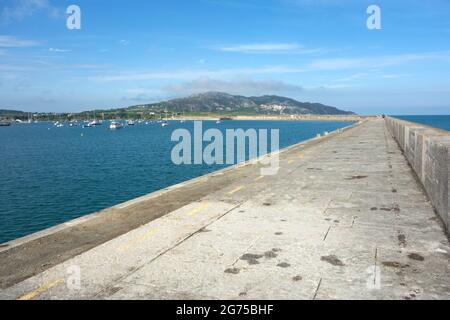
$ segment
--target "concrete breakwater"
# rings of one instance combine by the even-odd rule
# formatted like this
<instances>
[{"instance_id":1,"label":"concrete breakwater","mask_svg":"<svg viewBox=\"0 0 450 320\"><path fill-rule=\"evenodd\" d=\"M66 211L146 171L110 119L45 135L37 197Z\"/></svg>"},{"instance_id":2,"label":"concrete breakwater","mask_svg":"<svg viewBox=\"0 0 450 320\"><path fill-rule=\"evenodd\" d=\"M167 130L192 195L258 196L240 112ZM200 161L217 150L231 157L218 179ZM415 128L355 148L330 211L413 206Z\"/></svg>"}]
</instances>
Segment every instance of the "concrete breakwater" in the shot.
<instances>
[{"instance_id":1,"label":"concrete breakwater","mask_svg":"<svg viewBox=\"0 0 450 320\"><path fill-rule=\"evenodd\" d=\"M0 250L0 299L34 300L39 299L409 299L450 299L450 244L426 194L410 168L404 155L388 131L384 119L374 119L280 151L280 169L278 175L262 176L260 163L250 163L227 169L109 209L60 229L14 243Z\"/></svg>"},{"instance_id":2,"label":"concrete breakwater","mask_svg":"<svg viewBox=\"0 0 450 320\"><path fill-rule=\"evenodd\" d=\"M450 208L449 204L450 196L449 184L450 174L450 134L449 132L410 122L388 117L386 119L387 127L404 152L405 156L424 187L429 198L445 225L448 233L450 233Z\"/></svg>"}]
</instances>

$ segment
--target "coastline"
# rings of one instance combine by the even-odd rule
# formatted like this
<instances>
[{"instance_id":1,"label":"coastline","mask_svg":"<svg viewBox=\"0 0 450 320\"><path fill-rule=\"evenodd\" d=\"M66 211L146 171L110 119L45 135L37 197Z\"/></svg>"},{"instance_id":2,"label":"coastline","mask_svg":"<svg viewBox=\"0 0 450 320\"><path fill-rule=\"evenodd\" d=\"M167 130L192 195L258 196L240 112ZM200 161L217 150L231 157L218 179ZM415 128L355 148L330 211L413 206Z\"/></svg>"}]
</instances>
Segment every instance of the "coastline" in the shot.
<instances>
[{"instance_id":1,"label":"coastline","mask_svg":"<svg viewBox=\"0 0 450 320\"><path fill-rule=\"evenodd\" d=\"M223 118L227 118L227 120L234 121L332 121L336 122L361 121L373 119L378 118L375 116L345 115L247 115L231 116L223 115L217 114L219 115L207 115L185 116L181 116L175 117L168 120L176 120L199 121L216 121Z\"/></svg>"}]
</instances>

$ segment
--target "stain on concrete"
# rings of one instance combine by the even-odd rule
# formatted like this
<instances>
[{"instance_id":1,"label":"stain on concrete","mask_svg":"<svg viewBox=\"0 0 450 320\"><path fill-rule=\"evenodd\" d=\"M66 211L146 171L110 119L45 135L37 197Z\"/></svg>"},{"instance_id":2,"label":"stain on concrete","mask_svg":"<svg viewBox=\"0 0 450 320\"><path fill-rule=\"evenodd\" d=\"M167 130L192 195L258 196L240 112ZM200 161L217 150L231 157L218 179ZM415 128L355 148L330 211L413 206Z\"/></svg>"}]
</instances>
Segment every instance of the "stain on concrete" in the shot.
<instances>
[{"instance_id":1,"label":"stain on concrete","mask_svg":"<svg viewBox=\"0 0 450 320\"><path fill-rule=\"evenodd\" d=\"M369 210L373 211L377 211L379 209L377 207L373 207Z\"/></svg>"},{"instance_id":2,"label":"stain on concrete","mask_svg":"<svg viewBox=\"0 0 450 320\"><path fill-rule=\"evenodd\" d=\"M263 255L258 254L254 254L248 253L246 254L242 255L240 259L246 261L250 265L254 265L259 264L258 258L259 259L263 258Z\"/></svg>"},{"instance_id":3,"label":"stain on concrete","mask_svg":"<svg viewBox=\"0 0 450 320\"><path fill-rule=\"evenodd\" d=\"M262 204L264 205L262 206L271 206L272 204L268 202L266 202Z\"/></svg>"},{"instance_id":4,"label":"stain on concrete","mask_svg":"<svg viewBox=\"0 0 450 320\"><path fill-rule=\"evenodd\" d=\"M363 179L368 178L368 176L362 175L355 175L349 178L346 178L346 180L359 180Z\"/></svg>"},{"instance_id":5,"label":"stain on concrete","mask_svg":"<svg viewBox=\"0 0 450 320\"><path fill-rule=\"evenodd\" d=\"M292 280L296 282L301 281L303 279L302 276L298 275L294 277L293 278Z\"/></svg>"},{"instance_id":6,"label":"stain on concrete","mask_svg":"<svg viewBox=\"0 0 450 320\"><path fill-rule=\"evenodd\" d=\"M346 265L338 258L334 255L330 255L328 256L323 256L321 257L321 261L324 261L329 263L335 266L339 266L341 267Z\"/></svg>"},{"instance_id":7,"label":"stain on concrete","mask_svg":"<svg viewBox=\"0 0 450 320\"><path fill-rule=\"evenodd\" d=\"M112 288L107 288L104 293L107 296L111 296L123 289L122 287L110 287Z\"/></svg>"},{"instance_id":8,"label":"stain on concrete","mask_svg":"<svg viewBox=\"0 0 450 320\"><path fill-rule=\"evenodd\" d=\"M279 236L284 234L281 232L277 232L276 231L275 235Z\"/></svg>"},{"instance_id":9,"label":"stain on concrete","mask_svg":"<svg viewBox=\"0 0 450 320\"><path fill-rule=\"evenodd\" d=\"M398 233L398 237L399 245L403 247L406 247L407 244L406 237L405 235L400 233L399 235Z\"/></svg>"},{"instance_id":10,"label":"stain on concrete","mask_svg":"<svg viewBox=\"0 0 450 320\"><path fill-rule=\"evenodd\" d=\"M239 293L239 296L242 297L247 296L247 292L243 292Z\"/></svg>"},{"instance_id":11,"label":"stain on concrete","mask_svg":"<svg viewBox=\"0 0 450 320\"><path fill-rule=\"evenodd\" d=\"M273 248L272 251L275 252L280 252L283 250L279 248Z\"/></svg>"},{"instance_id":12,"label":"stain on concrete","mask_svg":"<svg viewBox=\"0 0 450 320\"><path fill-rule=\"evenodd\" d=\"M227 269L223 272L230 274L237 274L241 271L240 270L239 268L229 268Z\"/></svg>"},{"instance_id":13,"label":"stain on concrete","mask_svg":"<svg viewBox=\"0 0 450 320\"><path fill-rule=\"evenodd\" d=\"M394 261L384 261L386 262L382 262L382 265L386 267L402 269L410 267L408 264L404 264Z\"/></svg>"},{"instance_id":14,"label":"stain on concrete","mask_svg":"<svg viewBox=\"0 0 450 320\"><path fill-rule=\"evenodd\" d=\"M264 256L269 259L272 259L277 257L277 254L273 251L269 251L265 252Z\"/></svg>"},{"instance_id":15,"label":"stain on concrete","mask_svg":"<svg viewBox=\"0 0 450 320\"><path fill-rule=\"evenodd\" d=\"M421 255L416 253L412 253L408 255L408 258L412 260L419 261L423 261L426 259Z\"/></svg>"},{"instance_id":16,"label":"stain on concrete","mask_svg":"<svg viewBox=\"0 0 450 320\"><path fill-rule=\"evenodd\" d=\"M279 267L282 268L287 268L291 266L290 264L286 262L283 262L276 265Z\"/></svg>"},{"instance_id":17,"label":"stain on concrete","mask_svg":"<svg viewBox=\"0 0 450 320\"><path fill-rule=\"evenodd\" d=\"M397 193L397 189L393 188L392 191L392 193Z\"/></svg>"}]
</instances>

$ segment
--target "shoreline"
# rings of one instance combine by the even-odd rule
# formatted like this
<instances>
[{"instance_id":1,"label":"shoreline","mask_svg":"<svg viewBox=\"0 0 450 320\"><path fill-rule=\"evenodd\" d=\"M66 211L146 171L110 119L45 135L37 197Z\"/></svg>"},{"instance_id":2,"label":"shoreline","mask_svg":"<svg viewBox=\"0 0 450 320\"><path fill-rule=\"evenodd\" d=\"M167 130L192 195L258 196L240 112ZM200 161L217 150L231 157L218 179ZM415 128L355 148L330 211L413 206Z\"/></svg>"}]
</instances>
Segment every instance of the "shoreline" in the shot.
<instances>
[{"instance_id":1,"label":"shoreline","mask_svg":"<svg viewBox=\"0 0 450 320\"><path fill-rule=\"evenodd\" d=\"M215 116L205 115L201 115L197 116L193 116L175 117L169 120L205 121L215 121L227 118L223 121L323 121L346 122L350 121L354 122L368 120L378 118L375 116L345 115L287 115L283 116L277 115L278 116L266 115L251 115L229 116L219 115Z\"/></svg>"},{"instance_id":2,"label":"shoreline","mask_svg":"<svg viewBox=\"0 0 450 320\"><path fill-rule=\"evenodd\" d=\"M182 120L189 121L215 121L219 120L228 121L332 121L337 122L360 121L372 119L376 119L378 116L345 115L238 115L216 114L201 114L197 115L173 116L165 120L170 121L178 121ZM117 120L133 120L137 121L141 120L146 121L157 121L160 119L149 119L127 118L109 119L109 118L104 121ZM2 122L8 122L12 124L27 124L25 121L17 122L18 119L4 118ZM86 121L86 119L80 119L72 118L70 121ZM37 122L52 122L56 120L46 119L48 120L40 120ZM62 122L68 122L70 119L67 119Z\"/></svg>"}]
</instances>

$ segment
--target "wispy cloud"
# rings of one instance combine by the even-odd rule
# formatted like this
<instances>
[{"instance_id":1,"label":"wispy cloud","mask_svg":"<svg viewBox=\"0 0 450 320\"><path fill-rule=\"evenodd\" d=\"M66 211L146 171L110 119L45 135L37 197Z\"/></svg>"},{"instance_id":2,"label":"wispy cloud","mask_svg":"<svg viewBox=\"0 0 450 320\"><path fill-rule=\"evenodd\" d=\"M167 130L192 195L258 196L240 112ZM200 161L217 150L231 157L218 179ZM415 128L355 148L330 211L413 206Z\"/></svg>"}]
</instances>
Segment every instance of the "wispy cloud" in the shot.
<instances>
[{"instance_id":1,"label":"wispy cloud","mask_svg":"<svg viewBox=\"0 0 450 320\"><path fill-rule=\"evenodd\" d=\"M408 54L403 54L382 56L355 58L339 58L321 59L315 60L309 64L307 69L317 71L321 70L325 71L347 69L359 69L380 68L387 67L425 60L444 59L450 59L450 51L441 51L439 52L431 52Z\"/></svg>"},{"instance_id":2,"label":"wispy cloud","mask_svg":"<svg viewBox=\"0 0 450 320\"><path fill-rule=\"evenodd\" d=\"M339 81L349 81L356 77L360 77L367 72L376 68L383 69L390 67L432 60L450 61L450 51L443 51L439 52L431 52L382 56L347 58L316 59L302 66L266 66L247 68L209 69L195 69L197 68L160 71L134 71L114 72L93 76L88 79L92 80L105 82L122 81L166 80L174 80L189 81L201 78L224 79L229 79L233 77L237 77L261 75L276 75L295 74L309 72L327 72L343 70L354 70L354 75L349 79L343 78Z\"/></svg>"},{"instance_id":3,"label":"wispy cloud","mask_svg":"<svg viewBox=\"0 0 450 320\"><path fill-rule=\"evenodd\" d=\"M72 51L70 50L56 48L49 48L50 53L51 52L60 53L67 53Z\"/></svg>"},{"instance_id":4,"label":"wispy cloud","mask_svg":"<svg viewBox=\"0 0 450 320\"><path fill-rule=\"evenodd\" d=\"M39 43L35 41L29 40L24 40L11 36L0 35L0 48L17 48L30 47L39 45Z\"/></svg>"},{"instance_id":5,"label":"wispy cloud","mask_svg":"<svg viewBox=\"0 0 450 320\"><path fill-rule=\"evenodd\" d=\"M254 80L247 77L228 80L214 79L206 77L204 78L200 78L192 81L171 85L164 87L165 91L175 94L188 94L199 93L207 91L221 91L236 94L267 94L285 92L298 92L302 90L301 86L290 84L280 81L270 79L266 80Z\"/></svg>"},{"instance_id":6,"label":"wispy cloud","mask_svg":"<svg viewBox=\"0 0 450 320\"><path fill-rule=\"evenodd\" d=\"M3 23L9 23L15 21L20 21L40 11L45 11L49 16L54 17L58 17L62 15L62 10L52 5L49 0L15 0L12 5L5 6L0 13L0 21Z\"/></svg>"},{"instance_id":7,"label":"wispy cloud","mask_svg":"<svg viewBox=\"0 0 450 320\"><path fill-rule=\"evenodd\" d=\"M92 80L107 82L116 81L132 81L155 80L192 80L200 78L223 78L227 77L259 75L263 74L267 75L272 74L281 74L298 73L304 71L303 69L283 66L271 66L267 67L234 69L201 70L193 69L179 70L175 70L160 72L128 72L113 74L108 74L96 76L89 78Z\"/></svg>"},{"instance_id":8,"label":"wispy cloud","mask_svg":"<svg viewBox=\"0 0 450 320\"><path fill-rule=\"evenodd\" d=\"M206 77L180 83L168 85L159 88L151 87L144 87L128 89L124 90L125 96L121 99L137 102L153 102L193 94L201 93L211 91L226 92L231 94L250 95L273 94L295 94L304 90L301 86L271 79L261 80L255 80L249 77L239 77L228 80L216 79Z\"/></svg>"},{"instance_id":9,"label":"wispy cloud","mask_svg":"<svg viewBox=\"0 0 450 320\"><path fill-rule=\"evenodd\" d=\"M255 43L253 44L243 44L227 46L223 46L217 49L224 52L247 53L311 53L319 51L319 49L305 49L302 45L295 43Z\"/></svg>"},{"instance_id":10,"label":"wispy cloud","mask_svg":"<svg viewBox=\"0 0 450 320\"><path fill-rule=\"evenodd\" d=\"M336 82L348 82L359 79L365 77L369 75L368 73L357 73L349 76L333 80Z\"/></svg>"}]
</instances>

